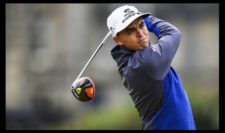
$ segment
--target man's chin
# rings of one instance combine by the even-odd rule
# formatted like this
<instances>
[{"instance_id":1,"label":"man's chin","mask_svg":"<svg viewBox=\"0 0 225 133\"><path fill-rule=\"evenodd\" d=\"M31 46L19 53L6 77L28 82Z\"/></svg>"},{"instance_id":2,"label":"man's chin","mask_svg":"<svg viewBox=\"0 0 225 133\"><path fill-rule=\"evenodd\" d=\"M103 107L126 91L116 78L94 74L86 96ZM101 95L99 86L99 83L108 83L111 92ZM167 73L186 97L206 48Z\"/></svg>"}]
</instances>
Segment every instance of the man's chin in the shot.
<instances>
[{"instance_id":1,"label":"man's chin","mask_svg":"<svg viewBox=\"0 0 225 133\"><path fill-rule=\"evenodd\" d=\"M141 50L146 48L148 47L139 47L138 50Z\"/></svg>"},{"instance_id":2,"label":"man's chin","mask_svg":"<svg viewBox=\"0 0 225 133\"><path fill-rule=\"evenodd\" d=\"M141 47L138 48L142 49L147 48L149 44L147 43L145 43L139 46Z\"/></svg>"}]
</instances>

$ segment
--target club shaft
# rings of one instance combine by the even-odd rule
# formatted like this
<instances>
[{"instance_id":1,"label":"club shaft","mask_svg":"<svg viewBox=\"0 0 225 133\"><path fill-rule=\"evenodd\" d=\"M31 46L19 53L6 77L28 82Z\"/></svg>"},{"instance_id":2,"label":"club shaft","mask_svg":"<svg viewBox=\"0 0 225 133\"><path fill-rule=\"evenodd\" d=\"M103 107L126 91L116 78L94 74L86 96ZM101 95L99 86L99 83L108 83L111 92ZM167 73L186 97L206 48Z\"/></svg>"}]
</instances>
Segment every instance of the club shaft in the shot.
<instances>
[{"instance_id":1,"label":"club shaft","mask_svg":"<svg viewBox=\"0 0 225 133\"><path fill-rule=\"evenodd\" d=\"M73 81L72 87L76 81L80 78L84 71L92 60L93 60L94 56L96 55L99 50L103 45L106 39L109 37L110 33L109 31L106 36L104 38L100 44L94 52L90 58L81 71L74 82Z\"/></svg>"}]
</instances>

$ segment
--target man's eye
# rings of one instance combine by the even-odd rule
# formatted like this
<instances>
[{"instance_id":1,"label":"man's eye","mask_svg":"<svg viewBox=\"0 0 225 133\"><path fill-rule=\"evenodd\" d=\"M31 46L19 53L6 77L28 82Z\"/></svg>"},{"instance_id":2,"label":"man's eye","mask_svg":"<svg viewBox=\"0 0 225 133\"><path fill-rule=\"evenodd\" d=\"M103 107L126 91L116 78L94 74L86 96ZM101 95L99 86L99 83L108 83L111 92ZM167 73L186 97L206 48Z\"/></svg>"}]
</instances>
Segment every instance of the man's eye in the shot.
<instances>
[{"instance_id":1,"label":"man's eye","mask_svg":"<svg viewBox=\"0 0 225 133\"><path fill-rule=\"evenodd\" d=\"M142 23L140 24L140 28L142 28L146 25L143 23Z\"/></svg>"},{"instance_id":2,"label":"man's eye","mask_svg":"<svg viewBox=\"0 0 225 133\"><path fill-rule=\"evenodd\" d=\"M132 30L128 30L127 33L130 34L134 32L134 30L130 29Z\"/></svg>"}]
</instances>

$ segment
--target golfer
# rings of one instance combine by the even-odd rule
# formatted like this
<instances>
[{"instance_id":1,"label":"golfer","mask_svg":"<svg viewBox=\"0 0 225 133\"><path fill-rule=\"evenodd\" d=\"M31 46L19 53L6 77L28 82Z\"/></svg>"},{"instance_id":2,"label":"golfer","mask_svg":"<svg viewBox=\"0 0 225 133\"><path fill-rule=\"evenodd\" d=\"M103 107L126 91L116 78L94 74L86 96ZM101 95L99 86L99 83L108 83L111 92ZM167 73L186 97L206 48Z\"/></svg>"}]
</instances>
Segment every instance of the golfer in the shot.
<instances>
[{"instance_id":1,"label":"golfer","mask_svg":"<svg viewBox=\"0 0 225 133\"><path fill-rule=\"evenodd\" d=\"M135 6L124 5L114 10L107 18L107 25L114 41L117 45L111 50L111 55L117 64L119 73L121 75L123 84L129 91L129 93L141 119L141 130L194 130L196 129L191 106L187 95L178 74L171 65L171 63L175 55L179 45L181 37L181 31L173 25L161 19L155 17L148 13L141 13ZM150 44L149 32L154 33L158 39L155 44Z\"/></svg>"}]
</instances>

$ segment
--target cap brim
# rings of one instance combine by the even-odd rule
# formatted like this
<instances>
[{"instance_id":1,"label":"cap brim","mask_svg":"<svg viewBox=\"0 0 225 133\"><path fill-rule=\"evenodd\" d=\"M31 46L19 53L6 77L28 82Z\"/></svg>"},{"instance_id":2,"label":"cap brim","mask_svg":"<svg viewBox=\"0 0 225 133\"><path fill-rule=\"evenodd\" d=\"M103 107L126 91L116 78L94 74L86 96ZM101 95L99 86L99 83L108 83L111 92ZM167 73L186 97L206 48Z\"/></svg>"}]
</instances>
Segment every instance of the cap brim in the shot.
<instances>
[{"instance_id":1,"label":"cap brim","mask_svg":"<svg viewBox=\"0 0 225 133\"><path fill-rule=\"evenodd\" d=\"M152 14L149 12L145 12L147 13L142 13L141 17L145 18L149 16L150 15Z\"/></svg>"},{"instance_id":2,"label":"cap brim","mask_svg":"<svg viewBox=\"0 0 225 133\"><path fill-rule=\"evenodd\" d=\"M129 22L128 20L126 24L121 27L119 27L121 28L117 30L115 36L120 32L126 28L128 26L135 20L140 17L145 18L149 16L150 15L152 14L149 12L145 12L147 13L141 13L141 15L136 16L129 20Z\"/></svg>"}]
</instances>

